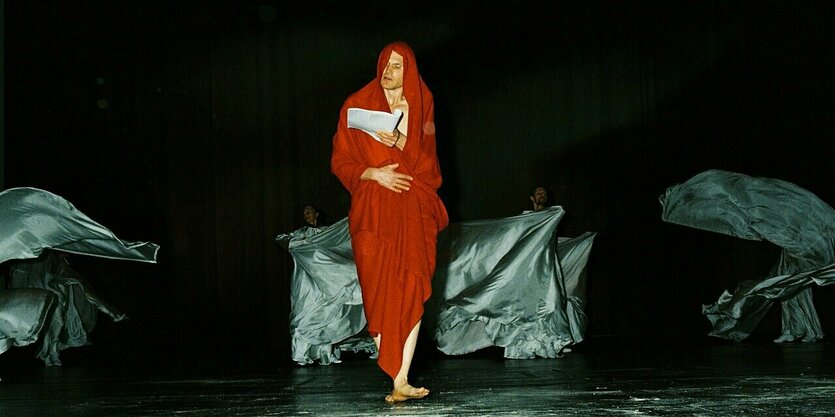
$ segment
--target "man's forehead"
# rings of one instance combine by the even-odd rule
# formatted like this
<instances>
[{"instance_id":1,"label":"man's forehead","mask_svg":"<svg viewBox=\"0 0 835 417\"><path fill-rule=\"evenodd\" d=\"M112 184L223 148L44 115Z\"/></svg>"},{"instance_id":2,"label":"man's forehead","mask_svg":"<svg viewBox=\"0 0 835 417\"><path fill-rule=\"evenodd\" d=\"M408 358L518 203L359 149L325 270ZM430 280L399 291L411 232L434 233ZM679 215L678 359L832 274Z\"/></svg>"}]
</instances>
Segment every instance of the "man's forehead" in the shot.
<instances>
[{"instance_id":1,"label":"man's forehead","mask_svg":"<svg viewBox=\"0 0 835 417\"><path fill-rule=\"evenodd\" d=\"M389 58L389 62L400 63L404 62L403 61L403 56L399 54L395 51L392 51L390 56Z\"/></svg>"}]
</instances>

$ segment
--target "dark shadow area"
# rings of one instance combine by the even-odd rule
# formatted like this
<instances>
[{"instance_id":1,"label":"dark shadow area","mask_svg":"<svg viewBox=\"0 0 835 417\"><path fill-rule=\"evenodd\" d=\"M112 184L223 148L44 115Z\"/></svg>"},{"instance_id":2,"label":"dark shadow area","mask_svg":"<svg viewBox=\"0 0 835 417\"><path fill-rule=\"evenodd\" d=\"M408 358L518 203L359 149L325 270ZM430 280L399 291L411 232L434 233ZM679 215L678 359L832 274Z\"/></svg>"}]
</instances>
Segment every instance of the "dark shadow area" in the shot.
<instances>
[{"instance_id":1,"label":"dark shadow area","mask_svg":"<svg viewBox=\"0 0 835 417\"><path fill-rule=\"evenodd\" d=\"M776 248L765 242L748 242L661 223L658 195L704 169L717 168L792 181L833 205L835 108L833 8L830 2L682 4L655 1L519 4L498 1L433 3L431 7L404 6L397 19L377 4L308 5L281 1L207 2L148 1L127 5L102 0L77 4L50 0L35 2L5 2L5 186L36 186L60 195L123 238L161 244L158 265L79 258L77 266L103 297L131 317L124 323L99 322L89 350L95 361L69 349L65 363L117 363L134 357L138 367L209 361L235 372L242 359L274 370L289 367L289 283L293 260L273 239L298 227L300 209L309 202L319 206L332 224L347 215L351 198L329 169L331 142L342 100L373 78L377 53L389 41L401 39L413 44L423 76L435 95L439 155L445 182L440 192L454 221L511 216L528 207L531 188L543 184L567 213L559 227L561 237L598 232L588 266L588 336L699 338L709 330L700 308L741 280L762 278L778 258ZM834 334L833 288L818 288L814 293L824 331ZM754 334L768 340L779 327L779 311L774 308ZM16 347L0 356L2 366L26 355ZM431 343L423 338L420 352L434 358Z\"/></svg>"}]
</instances>

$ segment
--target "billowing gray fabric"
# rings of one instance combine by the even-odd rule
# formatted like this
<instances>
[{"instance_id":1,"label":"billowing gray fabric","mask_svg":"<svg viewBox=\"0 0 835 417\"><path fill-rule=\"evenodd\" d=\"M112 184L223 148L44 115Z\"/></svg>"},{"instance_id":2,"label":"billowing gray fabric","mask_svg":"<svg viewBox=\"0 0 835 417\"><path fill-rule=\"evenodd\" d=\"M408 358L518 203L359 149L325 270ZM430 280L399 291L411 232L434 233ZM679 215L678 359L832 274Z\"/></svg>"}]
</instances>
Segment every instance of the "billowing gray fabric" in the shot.
<instances>
[{"instance_id":1,"label":"billowing gray fabric","mask_svg":"<svg viewBox=\"0 0 835 417\"><path fill-rule=\"evenodd\" d=\"M37 258L45 248L51 248L66 252L107 258L147 262L156 262L156 257L159 246L149 242L132 242L120 240L108 229L88 217L63 198L50 192L33 188L13 188L0 192L0 263L13 259L30 259Z\"/></svg>"},{"instance_id":2,"label":"billowing gray fabric","mask_svg":"<svg viewBox=\"0 0 835 417\"><path fill-rule=\"evenodd\" d=\"M595 233L588 233L573 239L562 238L557 242L555 230L565 211L560 207L552 207L545 210L506 218L472 221L452 224L438 237L438 262L433 280L433 296L426 313L434 316L426 320L440 350L449 355L465 354L490 346L502 346L506 358L523 359L538 357L555 358L565 346L582 341L586 322L584 310L585 268Z\"/></svg>"},{"instance_id":3,"label":"billowing gray fabric","mask_svg":"<svg viewBox=\"0 0 835 417\"><path fill-rule=\"evenodd\" d=\"M662 219L668 222L725 234L749 240L768 240L783 249L769 277L759 281L743 281L733 293L726 291L715 304L704 306L703 311L713 325L711 335L740 341L750 334L772 304L778 301L782 302L783 329L779 341L801 340L812 341L821 338L823 334L812 300L811 289L812 285L827 285L833 283L832 266L835 262L835 210L812 193L794 184L777 179L752 177L742 174L719 170L709 170L695 176L684 183L670 187L660 198L663 208Z\"/></svg>"},{"instance_id":4,"label":"billowing gray fabric","mask_svg":"<svg viewBox=\"0 0 835 417\"><path fill-rule=\"evenodd\" d=\"M586 267L596 232L587 232L575 238L558 237L557 252L558 267L562 270L562 275L567 298L566 311L567 318L570 326L572 342L578 343L584 340L585 331L588 320L585 311Z\"/></svg>"},{"instance_id":5,"label":"billowing gray fabric","mask_svg":"<svg viewBox=\"0 0 835 417\"><path fill-rule=\"evenodd\" d=\"M42 289L18 289L4 290L0 289L0 353L4 352L13 346L24 346L36 342L41 332L53 311L56 303L56 297L52 292Z\"/></svg>"},{"instance_id":6,"label":"billowing gray fabric","mask_svg":"<svg viewBox=\"0 0 835 417\"><path fill-rule=\"evenodd\" d=\"M290 324L292 360L300 364L308 364L317 361L323 365L340 362L340 351L346 350L376 353L376 348L372 340L364 330L367 323L364 315L361 293L352 251L347 217L326 229L305 227L288 234L281 234L275 239L291 253L295 264L291 282L291 303Z\"/></svg>"},{"instance_id":7,"label":"billowing gray fabric","mask_svg":"<svg viewBox=\"0 0 835 417\"><path fill-rule=\"evenodd\" d=\"M0 353L11 346L22 346L41 339L42 345L38 355L49 365L59 365L58 351L67 347L84 345L95 323L97 311L103 311L117 321L125 316L105 303L85 286L82 279L52 253L44 254L47 249L106 258L155 263L159 245L147 242L129 242L120 240L109 230L77 210L65 199L49 192L33 188L14 188L0 192L0 262L11 262L6 285L13 289L0 288Z\"/></svg>"},{"instance_id":8,"label":"billowing gray fabric","mask_svg":"<svg viewBox=\"0 0 835 417\"><path fill-rule=\"evenodd\" d=\"M564 346L582 341L587 319L584 311L585 297L585 269L595 234L590 232L575 238L559 238L558 245L554 233L564 211L558 206L541 212L512 217L452 224L438 236L438 255L432 295L423 318L424 329L436 339L439 349L448 354L468 353L487 346L503 346L508 358L556 357ZM291 328L293 360L302 364L315 362L329 363L339 360L339 350L350 346L354 349L373 351L373 343L364 331L365 321L361 306L361 296L347 228L346 218L324 231L312 232L306 228L276 238L291 252L295 263L291 289Z\"/></svg>"},{"instance_id":9,"label":"billowing gray fabric","mask_svg":"<svg viewBox=\"0 0 835 417\"><path fill-rule=\"evenodd\" d=\"M118 322L124 319L125 315L101 299L81 276L53 251L46 251L38 259L14 261L10 267L8 276L9 284L12 289L27 288L37 288L51 291L55 297L57 302L52 314L48 316L49 328L40 334L41 344L37 356L48 365L60 365L59 351L67 348L83 346L89 344L89 336L96 324L99 310Z\"/></svg>"}]
</instances>

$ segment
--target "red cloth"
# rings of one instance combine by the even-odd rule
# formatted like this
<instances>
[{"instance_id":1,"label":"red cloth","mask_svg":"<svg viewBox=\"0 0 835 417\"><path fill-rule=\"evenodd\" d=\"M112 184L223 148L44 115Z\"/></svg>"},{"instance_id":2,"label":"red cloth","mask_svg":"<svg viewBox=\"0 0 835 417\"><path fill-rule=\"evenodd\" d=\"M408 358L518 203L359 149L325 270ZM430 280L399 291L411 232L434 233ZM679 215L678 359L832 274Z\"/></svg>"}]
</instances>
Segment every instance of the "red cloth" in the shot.
<instances>
[{"instance_id":1,"label":"red cloth","mask_svg":"<svg viewBox=\"0 0 835 417\"><path fill-rule=\"evenodd\" d=\"M433 96L419 75L414 53L406 43L398 42L385 47L378 58L377 78L349 97L342 107L337 131L334 137L331 169L352 195L349 226L369 331L373 336L381 334L381 342L378 364L393 379L401 368L403 347L411 330L423 315L423 305L431 293L431 278L434 272L437 233L449 224L447 212L436 192L441 185L442 179L436 153ZM391 112L379 80L393 50L404 57L403 91L409 107L408 134L403 151L382 144L363 131L347 128L347 109L352 107ZM410 190L395 194L372 180L360 180L362 173L369 167L381 167L393 163L401 164L395 171L413 176Z\"/></svg>"}]
</instances>

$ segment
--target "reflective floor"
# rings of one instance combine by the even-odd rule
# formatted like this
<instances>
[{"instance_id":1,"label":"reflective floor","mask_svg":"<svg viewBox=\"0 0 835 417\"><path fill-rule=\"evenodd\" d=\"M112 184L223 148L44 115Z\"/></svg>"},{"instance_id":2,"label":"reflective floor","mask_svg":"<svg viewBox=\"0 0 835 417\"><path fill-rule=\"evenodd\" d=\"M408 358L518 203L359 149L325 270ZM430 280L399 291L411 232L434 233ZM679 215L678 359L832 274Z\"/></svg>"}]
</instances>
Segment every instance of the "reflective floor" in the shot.
<instances>
[{"instance_id":1,"label":"reflective floor","mask_svg":"<svg viewBox=\"0 0 835 417\"><path fill-rule=\"evenodd\" d=\"M834 415L835 411L835 347L830 343L776 345L762 339L736 344L713 339L671 340L600 338L587 340L560 359L504 360L499 350L487 350L463 357L450 357L424 350L414 368L412 383L432 389L428 398L393 407L382 402L389 385L373 361L359 356L345 357L343 363L327 366L268 366L247 355L202 361L173 360L162 363L100 355L88 347L63 355L64 367L46 368L31 357L34 351L18 348L0 355L0 416L288 416L311 415L346 416L367 415L428 416L599 415L742 416Z\"/></svg>"}]
</instances>

